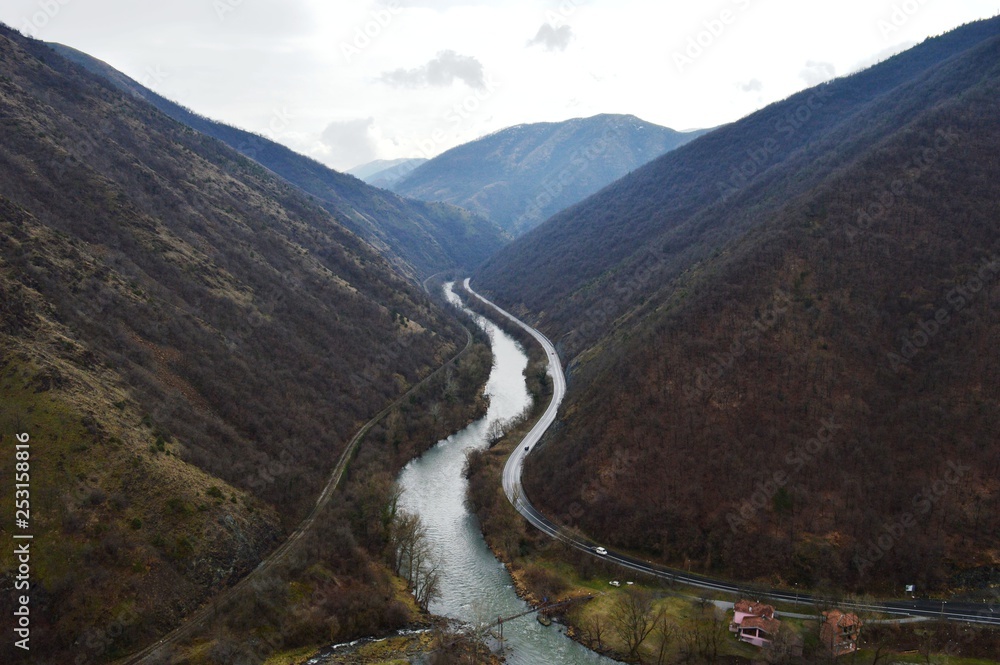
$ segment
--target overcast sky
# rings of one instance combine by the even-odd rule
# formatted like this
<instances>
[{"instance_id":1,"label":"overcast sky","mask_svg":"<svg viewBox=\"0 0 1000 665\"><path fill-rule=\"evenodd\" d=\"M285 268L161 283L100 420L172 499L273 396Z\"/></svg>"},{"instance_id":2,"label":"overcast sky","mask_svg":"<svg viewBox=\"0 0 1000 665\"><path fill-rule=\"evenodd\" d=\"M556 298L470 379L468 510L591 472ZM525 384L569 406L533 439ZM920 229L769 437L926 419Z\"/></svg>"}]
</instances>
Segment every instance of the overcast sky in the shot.
<instances>
[{"instance_id":1,"label":"overcast sky","mask_svg":"<svg viewBox=\"0 0 1000 665\"><path fill-rule=\"evenodd\" d=\"M347 2L335 0L2 0L0 20L39 39L64 43L96 56L163 95L203 114L268 136L341 170L378 158L433 156L449 148L511 125L612 113L630 114L679 130L726 124L804 88L853 71L966 22L997 14L999 0L708 0L700 2L637 0L390 0Z\"/></svg>"}]
</instances>

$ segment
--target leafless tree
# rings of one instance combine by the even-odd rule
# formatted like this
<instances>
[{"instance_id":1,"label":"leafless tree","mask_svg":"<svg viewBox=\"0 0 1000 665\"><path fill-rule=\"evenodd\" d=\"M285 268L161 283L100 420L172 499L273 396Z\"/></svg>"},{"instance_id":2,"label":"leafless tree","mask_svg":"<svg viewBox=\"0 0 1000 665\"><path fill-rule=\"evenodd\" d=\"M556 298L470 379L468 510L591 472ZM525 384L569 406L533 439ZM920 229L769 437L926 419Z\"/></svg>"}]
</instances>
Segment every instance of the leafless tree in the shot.
<instances>
[{"instance_id":1,"label":"leafless tree","mask_svg":"<svg viewBox=\"0 0 1000 665\"><path fill-rule=\"evenodd\" d=\"M720 613L711 602L702 601L699 605L697 614L681 634L683 641L682 647L684 655L688 659L700 657L713 662L717 659L722 633L722 619Z\"/></svg>"},{"instance_id":2,"label":"leafless tree","mask_svg":"<svg viewBox=\"0 0 1000 665\"><path fill-rule=\"evenodd\" d=\"M656 626L659 616L654 608L652 595L647 591L633 588L629 588L617 597L611 609L611 621L613 629L618 636L626 645L628 649L627 655L630 660L636 660L638 656L638 650Z\"/></svg>"},{"instance_id":3,"label":"leafless tree","mask_svg":"<svg viewBox=\"0 0 1000 665\"><path fill-rule=\"evenodd\" d=\"M492 446L503 438L506 433L504 420L497 419L492 421L488 427L486 436L488 444Z\"/></svg>"},{"instance_id":4,"label":"leafless tree","mask_svg":"<svg viewBox=\"0 0 1000 665\"><path fill-rule=\"evenodd\" d=\"M585 634L585 638L591 647L595 647L599 651L604 649L603 641L604 633L606 629L606 625L601 614L596 614L588 620L584 627Z\"/></svg>"},{"instance_id":5,"label":"leafless tree","mask_svg":"<svg viewBox=\"0 0 1000 665\"><path fill-rule=\"evenodd\" d=\"M426 611L432 601L440 596L440 577L439 566L431 552L427 540L426 530L419 516L401 510L397 510L390 526L390 551L395 573L406 579L419 606Z\"/></svg>"},{"instance_id":6,"label":"leafless tree","mask_svg":"<svg viewBox=\"0 0 1000 665\"><path fill-rule=\"evenodd\" d=\"M788 625L782 625L779 630L765 650L765 658L767 662L776 665L783 665L791 662L796 654L798 638L794 631Z\"/></svg>"},{"instance_id":7,"label":"leafless tree","mask_svg":"<svg viewBox=\"0 0 1000 665\"><path fill-rule=\"evenodd\" d=\"M677 627L663 611L657 618L654 633L657 645L657 665L664 665L671 645L677 633Z\"/></svg>"}]
</instances>

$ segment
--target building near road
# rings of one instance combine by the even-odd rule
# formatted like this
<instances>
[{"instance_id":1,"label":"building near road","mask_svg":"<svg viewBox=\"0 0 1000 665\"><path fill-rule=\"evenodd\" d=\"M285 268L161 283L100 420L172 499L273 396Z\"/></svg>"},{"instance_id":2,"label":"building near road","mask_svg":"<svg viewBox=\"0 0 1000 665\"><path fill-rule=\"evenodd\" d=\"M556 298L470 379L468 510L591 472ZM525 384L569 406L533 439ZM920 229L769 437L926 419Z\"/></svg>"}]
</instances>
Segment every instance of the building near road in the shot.
<instances>
[{"instance_id":1,"label":"building near road","mask_svg":"<svg viewBox=\"0 0 1000 665\"><path fill-rule=\"evenodd\" d=\"M833 656L837 657L856 652L862 624L857 615L850 613L846 614L836 609L823 613L824 620L820 628L820 640Z\"/></svg>"},{"instance_id":2,"label":"building near road","mask_svg":"<svg viewBox=\"0 0 1000 665\"><path fill-rule=\"evenodd\" d=\"M764 647L770 644L778 634L781 627L781 622L775 618L775 611L773 606L747 600L741 600L734 604L734 617L728 629L736 635L737 639L760 647Z\"/></svg>"}]
</instances>

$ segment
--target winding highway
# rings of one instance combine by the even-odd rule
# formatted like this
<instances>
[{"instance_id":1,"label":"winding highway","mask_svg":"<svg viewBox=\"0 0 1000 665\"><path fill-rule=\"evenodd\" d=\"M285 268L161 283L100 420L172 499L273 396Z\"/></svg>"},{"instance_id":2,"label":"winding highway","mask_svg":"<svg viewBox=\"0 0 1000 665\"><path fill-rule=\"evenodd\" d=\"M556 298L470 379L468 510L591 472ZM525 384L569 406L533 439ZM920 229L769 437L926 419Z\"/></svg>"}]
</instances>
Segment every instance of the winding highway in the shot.
<instances>
[{"instance_id":1,"label":"winding highway","mask_svg":"<svg viewBox=\"0 0 1000 665\"><path fill-rule=\"evenodd\" d=\"M635 572L702 589L723 592L738 595L747 593L745 587L727 581L667 568L609 549L606 554L597 554L598 544L577 535L555 523L535 508L525 495L521 480L522 471L527 458L556 419L559 407L566 393L566 381L560 360L553 345L543 334L476 292L470 287L470 280L466 278L464 285L468 292L529 333L538 341L547 355L553 386L552 398L544 413L508 458L503 473L503 488L509 501L526 520L545 534L570 546ZM928 599L910 599L892 600L868 604L844 601L839 606L860 611L867 611L907 617L916 617L1000 626L1000 592L994 592L991 603L985 597L983 603L959 602ZM814 605L821 600L807 593L797 593L784 590L771 590L765 593L769 600L802 605Z\"/></svg>"}]
</instances>

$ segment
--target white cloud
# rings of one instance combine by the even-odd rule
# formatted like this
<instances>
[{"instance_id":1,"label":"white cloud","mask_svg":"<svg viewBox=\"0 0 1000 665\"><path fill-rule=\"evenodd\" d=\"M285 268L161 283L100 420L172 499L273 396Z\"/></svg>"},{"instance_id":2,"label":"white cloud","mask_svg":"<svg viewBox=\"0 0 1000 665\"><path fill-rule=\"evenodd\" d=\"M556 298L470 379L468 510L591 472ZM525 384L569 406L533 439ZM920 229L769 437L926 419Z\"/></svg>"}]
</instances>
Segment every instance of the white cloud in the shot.
<instances>
[{"instance_id":1,"label":"white cloud","mask_svg":"<svg viewBox=\"0 0 1000 665\"><path fill-rule=\"evenodd\" d=\"M0 20L17 28L48 5L61 7L38 31L38 38L64 43L94 55L140 81L146 79L158 92L212 118L275 137L293 148L340 169L368 159L434 154L501 128L528 122L555 121L601 113L629 113L659 124L680 129L714 126L734 120L810 85L889 54L878 26L892 1L842 0L837 4L779 0L764 2L724 1L716 9L693 3L622 0L616 3L581 0L378 0L356 3L309 0L220 0L233 8L220 21L213 0L138 3L133 0L2 0ZM925 3L898 38L914 42L996 12L996 0L964 0L952 3ZM711 28L703 55L678 76L671 54ZM717 25L723 5L735 16L721 31ZM360 51L347 60L341 47L346 43ZM552 48L559 57L540 57L537 48Z\"/></svg>"},{"instance_id":2,"label":"white cloud","mask_svg":"<svg viewBox=\"0 0 1000 665\"><path fill-rule=\"evenodd\" d=\"M528 42L529 46L541 45L548 51L565 51L573 37L571 26L565 25L555 28L549 23L545 23L539 29L535 37Z\"/></svg>"},{"instance_id":3,"label":"white cloud","mask_svg":"<svg viewBox=\"0 0 1000 665\"><path fill-rule=\"evenodd\" d=\"M798 76L804 80L807 86L811 87L835 78L836 74L836 68L834 64L829 62L819 62L809 60Z\"/></svg>"},{"instance_id":4,"label":"white cloud","mask_svg":"<svg viewBox=\"0 0 1000 665\"><path fill-rule=\"evenodd\" d=\"M376 142L371 131L374 127L374 117L369 118L330 122L320 135L321 142L325 150L327 163L343 170L372 161L377 158Z\"/></svg>"},{"instance_id":5,"label":"white cloud","mask_svg":"<svg viewBox=\"0 0 1000 665\"><path fill-rule=\"evenodd\" d=\"M480 89L485 88L485 80L483 66L475 57L461 55L451 50L438 52L438 56L422 66L411 69L402 68L382 73L381 81L394 86L411 87L440 86L449 86L459 79L471 88Z\"/></svg>"}]
</instances>

